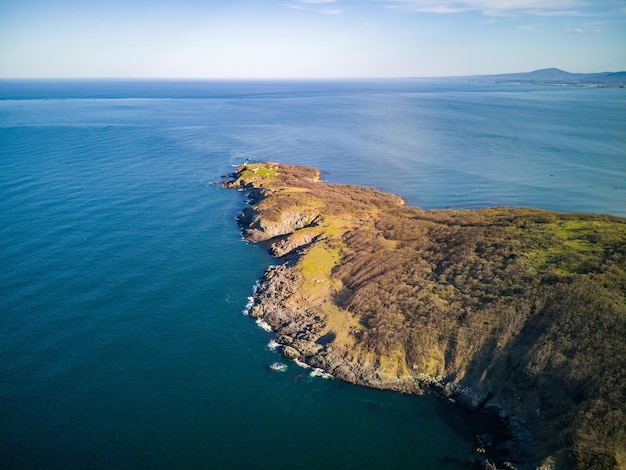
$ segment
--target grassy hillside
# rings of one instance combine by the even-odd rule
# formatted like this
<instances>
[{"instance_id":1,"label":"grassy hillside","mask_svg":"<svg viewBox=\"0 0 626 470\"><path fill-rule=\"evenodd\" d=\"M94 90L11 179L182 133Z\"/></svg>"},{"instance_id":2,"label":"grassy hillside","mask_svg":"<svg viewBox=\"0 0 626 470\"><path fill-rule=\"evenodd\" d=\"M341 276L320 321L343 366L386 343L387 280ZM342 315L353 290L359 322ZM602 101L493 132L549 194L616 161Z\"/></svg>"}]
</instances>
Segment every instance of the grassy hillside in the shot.
<instances>
[{"instance_id":1,"label":"grassy hillside","mask_svg":"<svg viewBox=\"0 0 626 470\"><path fill-rule=\"evenodd\" d=\"M298 292L283 302L303 305L322 322L318 332L324 348L391 381L426 375L448 382L470 387L525 419L534 437L533 452L542 461L555 462L564 468L626 468L626 219L610 216L558 213L526 208L500 207L470 211L421 209L405 206L400 198L375 189L322 183L316 169L275 164L240 167L231 185L253 190L256 202L242 218L245 233L250 239L293 249L299 279Z\"/></svg>"}]
</instances>

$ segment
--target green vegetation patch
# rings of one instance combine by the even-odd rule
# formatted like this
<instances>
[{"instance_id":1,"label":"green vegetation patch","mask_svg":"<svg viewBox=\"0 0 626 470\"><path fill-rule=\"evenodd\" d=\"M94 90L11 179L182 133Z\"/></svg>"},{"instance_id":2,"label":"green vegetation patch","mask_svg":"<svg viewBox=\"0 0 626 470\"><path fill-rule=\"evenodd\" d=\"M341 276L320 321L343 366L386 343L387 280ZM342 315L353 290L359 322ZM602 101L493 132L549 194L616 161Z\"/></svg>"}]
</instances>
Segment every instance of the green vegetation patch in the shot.
<instances>
[{"instance_id":1,"label":"green vegetation patch","mask_svg":"<svg viewBox=\"0 0 626 470\"><path fill-rule=\"evenodd\" d=\"M580 215L588 220L558 220L548 223L528 225L523 232L522 236L527 244L528 250L525 254L529 264L540 273L550 270L564 274L568 274L596 272L602 269L604 256L624 251L626 244L626 224L612 221L587 219L588 216Z\"/></svg>"},{"instance_id":2,"label":"green vegetation patch","mask_svg":"<svg viewBox=\"0 0 626 470\"><path fill-rule=\"evenodd\" d=\"M275 176L280 173L279 169L277 165L267 164L263 164L260 163L256 164L245 164L239 167L237 171L240 179L246 181L258 178L265 178Z\"/></svg>"},{"instance_id":3,"label":"green vegetation patch","mask_svg":"<svg viewBox=\"0 0 626 470\"><path fill-rule=\"evenodd\" d=\"M304 279L304 287L310 294L320 290L326 291L330 287L335 288L333 281L331 279L331 275L333 268L340 262L340 254L339 249L329 247L325 244L316 244L300 259L300 271Z\"/></svg>"}]
</instances>

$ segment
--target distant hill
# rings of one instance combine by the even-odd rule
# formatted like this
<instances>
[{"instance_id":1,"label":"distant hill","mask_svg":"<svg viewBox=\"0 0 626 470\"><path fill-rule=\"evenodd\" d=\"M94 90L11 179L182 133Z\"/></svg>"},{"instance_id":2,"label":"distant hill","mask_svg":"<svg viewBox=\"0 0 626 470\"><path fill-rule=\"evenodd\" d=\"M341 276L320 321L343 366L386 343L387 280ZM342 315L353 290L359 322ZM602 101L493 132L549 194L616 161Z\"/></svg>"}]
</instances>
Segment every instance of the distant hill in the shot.
<instances>
[{"instance_id":1,"label":"distant hill","mask_svg":"<svg viewBox=\"0 0 626 470\"><path fill-rule=\"evenodd\" d=\"M547 68L524 73L516 73L485 75L479 75L459 77L453 77L451 78L466 80L489 83L522 83L555 86L575 86L598 87L622 87L626 86L626 71L614 72L588 73L572 73L556 68Z\"/></svg>"}]
</instances>

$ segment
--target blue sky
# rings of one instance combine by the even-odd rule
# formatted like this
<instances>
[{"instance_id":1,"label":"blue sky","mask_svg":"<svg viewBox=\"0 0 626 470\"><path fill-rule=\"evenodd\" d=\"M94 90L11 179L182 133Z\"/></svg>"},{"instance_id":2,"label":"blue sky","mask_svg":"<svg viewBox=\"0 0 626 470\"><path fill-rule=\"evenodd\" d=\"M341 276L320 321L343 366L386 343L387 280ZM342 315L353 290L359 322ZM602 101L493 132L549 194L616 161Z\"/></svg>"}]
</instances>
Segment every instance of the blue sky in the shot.
<instances>
[{"instance_id":1,"label":"blue sky","mask_svg":"<svg viewBox=\"0 0 626 470\"><path fill-rule=\"evenodd\" d=\"M574 72L585 72L626 70L626 0L212 0L0 0L0 77L151 77L174 78L311 78L439 76L516 72L555 67Z\"/></svg>"}]
</instances>

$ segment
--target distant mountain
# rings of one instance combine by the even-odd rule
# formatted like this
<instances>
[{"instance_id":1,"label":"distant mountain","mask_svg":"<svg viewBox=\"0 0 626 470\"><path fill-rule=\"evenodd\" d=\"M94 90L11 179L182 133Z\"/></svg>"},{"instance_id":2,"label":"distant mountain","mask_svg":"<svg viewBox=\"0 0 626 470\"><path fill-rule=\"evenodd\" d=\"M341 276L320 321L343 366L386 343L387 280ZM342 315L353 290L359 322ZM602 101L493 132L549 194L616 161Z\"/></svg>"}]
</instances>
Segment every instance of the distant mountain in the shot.
<instances>
[{"instance_id":1,"label":"distant mountain","mask_svg":"<svg viewBox=\"0 0 626 470\"><path fill-rule=\"evenodd\" d=\"M523 83L554 86L575 86L598 87L626 87L626 71L614 72L588 73L572 73L556 68L547 68L524 73L515 73L458 77L453 78L474 81L492 83Z\"/></svg>"},{"instance_id":2,"label":"distant mountain","mask_svg":"<svg viewBox=\"0 0 626 470\"><path fill-rule=\"evenodd\" d=\"M515 73L491 75L486 75L480 76L480 78L496 80L566 80L573 79L578 75L583 75L581 74L576 74L568 72L555 68L547 68L525 73Z\"/></svg>"}]
</instances>

